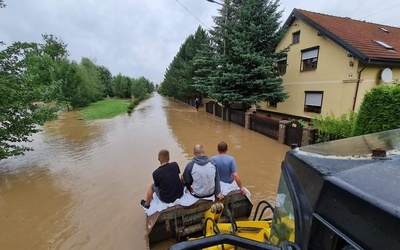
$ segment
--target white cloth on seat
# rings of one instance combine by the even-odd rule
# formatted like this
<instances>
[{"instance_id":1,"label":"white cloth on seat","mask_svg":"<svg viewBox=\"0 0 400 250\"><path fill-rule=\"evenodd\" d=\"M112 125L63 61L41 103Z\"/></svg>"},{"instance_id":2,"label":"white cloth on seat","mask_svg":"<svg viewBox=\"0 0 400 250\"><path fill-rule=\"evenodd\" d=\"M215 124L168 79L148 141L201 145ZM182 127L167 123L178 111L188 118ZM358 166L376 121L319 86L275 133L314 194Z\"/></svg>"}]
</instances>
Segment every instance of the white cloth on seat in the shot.
<instances>
[{"instance_id":1,"label":"white cloth on seat","mask_svg":"<svg viewBox=\"0 0 400 250\"><path fill-rule=\"evenodd\" d=\"M190 194L190 193L185 186L183 193L184 192L182 197L176 200L172 203L165 203L160 200L158 196L154 193L153 194L153 198L148 209L144 209L148 217L149 216L157 212L160 212L170 207L177 205L179 205L187 207L192 205L198 201L199 199ZM229 184L229 183L220 182L221 188L221 194L226 195L232 191L239 190L241 190L240 189L235 181L233 181L233 182ZM215 201L215 196L213 196L206 198L201 198L204 200ZM250 192L246 189L247 192L246 196L250 197Z\"/></svg>"},{"instance_id":2,"label":"white cloth on seat","mask_svg":"<svg viewBox=\"0 0 400 250\"><path fill-rule=\"evenodd\" d=\"M221 192L224 196L228 194L229 192L237 190L240 190L239 186L237 185L236 181L231 182L233 183L228 183L220 182L221 188ZM244 188L246 191L246 196L250 196L251 195L249 191L245 186Z\"/></svg>"},{"instance_id":3,"label":"white cloth on seat","mask_svg":"<svg viewBox=\"0 0 400 250\"><path fill-rule=\"evenodd\" d=\"M241 190L240 189L235 181L231 182L233 183L228 183L220 182L221 188L221 192L224 196L228 194L229 192L237 190Z\"/></svg>"},{"instance_id":4,"label":"white cloth on seat","mask_svg":"<svg viewBox=\"0 0 400 250\"><path fill-rule=\"evenodd\" d=\"M149 209L145 209L147 216L149 216L157 212L159 212L176 205L186 206L190 206L197 202L200 199L195 197L184 187L184 191L183 196L172 203L165 203L160 200L158 196L154 193L153 194L153 198L150 204L150 205ZM214 201L216 197L212 196L205 198L201 198L204 200Z\"/></svg>"}]
</instances>

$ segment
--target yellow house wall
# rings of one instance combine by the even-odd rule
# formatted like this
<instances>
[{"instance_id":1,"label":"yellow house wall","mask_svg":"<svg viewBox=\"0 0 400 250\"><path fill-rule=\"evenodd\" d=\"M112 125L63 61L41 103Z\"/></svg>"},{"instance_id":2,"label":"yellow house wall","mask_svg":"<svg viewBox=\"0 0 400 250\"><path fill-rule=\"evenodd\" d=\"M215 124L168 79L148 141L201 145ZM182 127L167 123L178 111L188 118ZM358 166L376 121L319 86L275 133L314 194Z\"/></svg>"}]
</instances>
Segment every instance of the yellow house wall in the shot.
<instances>
[{"instance_id":1,"label":"yellow house wall","mask_svg":"<svg viewBox=\"0 0 400 250\"><path fill-rule=\"evenodd\" d=\"M393 82L398 81L399 81L400 77L400 67L397 68L380 66L369 66L364 68L364 69L361 73L361 78L362 80L360 84L358 96L356 104L356 111L360 109L359 108L362 102L364 94L367 92L373 87L380 85L387 84L382 81L381 76L382 71L386 68L390 68L392 70L393 78L392 76ZM360 64L359 70L362 70L364 66Z\"/></svg>"},{"instance_id":2,"label":"yellow house wall","mask_svg":"<svg viewBox=\"0 0 400 250\"><path fill-rule=\"evenodd\" d=\"M323 91L323 96L321 116L331 112L336 116L346 113L353 109L355 99L356 99L355 107L357 111L361 103L363 96L367 90L381 83L380 78L380 72L386 67L365 67L359 63L358 59L348 56L348 52L333 42L329 39L322 36L318 36L317 31L301 21L295 20L275 50L279 51L289 46L290 50L287 54L287 64L286 73L283 78L285 92L289 93L289 98L283 102L278 104L276 108L267 106L267 103L260 103L260 108L266 110L303 117L312 117L319 114L308 112L304 112L305 91ZM317 69L309 71L301 71L301 50L314 47L319 45L319 51ZM292 45L292 34L300 30L300 42ZM357 84L358 73L362 68L361 79L358 89L357 98L355 98ZM400 69L393 69L393 79L400 78ZM354 62L352 67L350 61Z\"/></svg>"}]
</instances>

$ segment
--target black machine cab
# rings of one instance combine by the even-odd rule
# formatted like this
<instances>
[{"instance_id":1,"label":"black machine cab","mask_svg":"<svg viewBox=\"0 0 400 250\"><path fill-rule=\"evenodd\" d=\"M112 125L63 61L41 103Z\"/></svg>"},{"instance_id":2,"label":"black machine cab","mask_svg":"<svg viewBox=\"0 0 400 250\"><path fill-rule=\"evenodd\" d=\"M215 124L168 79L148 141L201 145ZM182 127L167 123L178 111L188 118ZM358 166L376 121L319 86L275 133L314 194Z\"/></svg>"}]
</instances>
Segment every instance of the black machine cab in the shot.
<instances>
[{"instance_id":1,"label":"black machine cab","mask_svg":"<svg viewBox=\"0 0 400 250\"><path fill-rule=\"evenodd\" d=\"M293 146L291 150L287 152L281 167L281 176L279 184L273 218L270 224L269 234L264 242L258 242L233 235L217 235L175 245L170 249L198 249L226 243L243 247L249 249L272 249L287 248L286 242L293 242L292 248L303 249L331 249L338 250L361 249L400 249L400 129L387 131L302 147Z\"/></svg>"}]
</instances>

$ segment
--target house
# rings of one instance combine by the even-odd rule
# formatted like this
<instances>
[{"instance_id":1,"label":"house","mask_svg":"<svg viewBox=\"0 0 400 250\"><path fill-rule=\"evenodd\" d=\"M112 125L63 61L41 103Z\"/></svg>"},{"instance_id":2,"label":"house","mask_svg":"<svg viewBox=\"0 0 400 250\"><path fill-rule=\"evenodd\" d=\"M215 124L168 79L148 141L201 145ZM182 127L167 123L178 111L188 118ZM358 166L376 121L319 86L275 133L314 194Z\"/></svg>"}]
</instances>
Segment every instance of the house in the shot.
<instances>
[{"instance_id":1,"label":"house","mask_svg":"<svg viewBox=\"0 0 400 250\"><path fill-rule=\"evenodd\" d=\"M278 61L278 66L283 73L283 83L285 90L291 96L282 103L259 103L260 109L282 117L311 118L317 114L325 115L332 112L337 117L352 110L357 111L363 99L364 94L374 86L400 80L400 28L351 19L346 17L340 17L317 13L298 9L294 9L285 23L287 30L283 38L277 46L277 52L289 46L287 56Z\"/></svg>"}]
</instances>

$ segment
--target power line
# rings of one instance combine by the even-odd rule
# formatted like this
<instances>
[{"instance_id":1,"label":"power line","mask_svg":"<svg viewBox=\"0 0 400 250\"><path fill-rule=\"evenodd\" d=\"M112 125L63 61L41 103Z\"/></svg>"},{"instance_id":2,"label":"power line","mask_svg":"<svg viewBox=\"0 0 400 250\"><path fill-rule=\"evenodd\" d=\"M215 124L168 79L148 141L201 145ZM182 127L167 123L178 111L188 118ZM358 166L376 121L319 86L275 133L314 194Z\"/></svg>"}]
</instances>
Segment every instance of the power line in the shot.
<instances>
[{"instance_id":1,"label":"power line","mask_svg":"<svg viewBox=\"0 0 400 250\"><path fill-rule=\"evenodd\" d=\"M397 4L395 5L385 9L371 14L363 17L359 19L365 19L366 18L380 13L393 8L399 6L400 6L400 4Z\"/></svg>"},{"instance_id":2,"label":"power line","mask_svg":"<svg viewBox=\"0 0 400 250\"><path fill-rule=\"evenodd\" d=\"M194 17L203 25L208 29L210 28L204 23L196 16L187 8L180 2L178 0L174 0L181 5L184 9Z\"/></svg>"}]
</instances>

